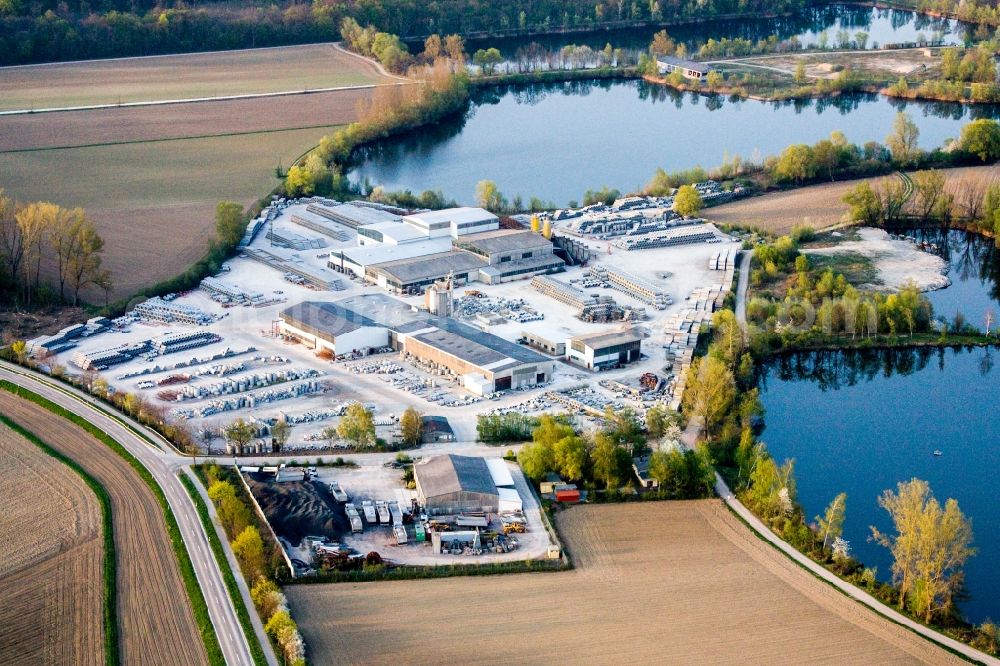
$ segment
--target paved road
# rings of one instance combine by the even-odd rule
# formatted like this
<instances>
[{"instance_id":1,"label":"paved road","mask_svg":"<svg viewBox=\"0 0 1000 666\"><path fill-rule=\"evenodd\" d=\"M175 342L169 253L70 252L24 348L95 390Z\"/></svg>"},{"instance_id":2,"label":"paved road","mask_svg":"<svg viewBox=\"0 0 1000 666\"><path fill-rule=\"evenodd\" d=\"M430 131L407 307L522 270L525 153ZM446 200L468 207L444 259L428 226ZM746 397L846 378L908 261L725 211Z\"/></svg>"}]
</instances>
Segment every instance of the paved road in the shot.
<instances>
[{"instance_id":1,"label":"paved road","mask_svg":"<svg viewBox=\"0 0 1000 666\"><path fill-rule=\"evenodd\" d=\"M248 645L192 500L171 467L163 451L153 446L124 425L122 421L97 408L80 392L4 362L0 362L0 378L31 390L91 422L117 441L146 467L164 492L178 524L189 553L227 664L231 666L252 666L253 662Z\"/></svg>"}]
</instances>

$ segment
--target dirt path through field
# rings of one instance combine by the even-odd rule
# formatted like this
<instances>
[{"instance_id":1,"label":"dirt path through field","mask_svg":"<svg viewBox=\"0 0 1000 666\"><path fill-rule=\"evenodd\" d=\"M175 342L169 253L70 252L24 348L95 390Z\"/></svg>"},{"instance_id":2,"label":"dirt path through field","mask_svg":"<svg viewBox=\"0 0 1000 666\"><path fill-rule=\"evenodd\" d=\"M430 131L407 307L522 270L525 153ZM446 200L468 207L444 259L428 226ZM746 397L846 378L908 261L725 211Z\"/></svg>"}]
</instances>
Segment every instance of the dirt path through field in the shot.
<instances>
[{"instance_id":1,"label":"dirt path through field","mask_svg":"<svg viewBox=\"0 0 1000 666\"><path fill-rule=\"evenodd\" d=\"M862 664L959 663L952 655L878 616L809 575L747 530L718 500L574 507L558 515L557 524L577 568L568 572L378 583L292 586L285 588L315 663L568 663L799 664L803 663Z\"/></svg>"},{"instance_id":2,"label":"dirt path through field","mask_svg":"<svg viewBox=\"0 0 1000 666\"><path fill-rule=\"evenodd\" d=\"M204 664L206 660L203 644L194 619L157 499L129 464L109 448L70 422L55 416L45 409L0 390L0 411L29 430L78 463L108 490L112 503L117 553L117 573L122 662L126 664Z\"/></svg>"},{"instance_id":3,"label":"dirt path through field","mask_svg":"<svg viewBox=\"0 0 1000 666\"><path fill-rule=\"evenodd\" d=\"M102 561L101 509L97 498L77 474L7 427L0 425L0 480L4 501L0 521L0 665L104 664L102 610Z\"/></svg>"}]
</instances>

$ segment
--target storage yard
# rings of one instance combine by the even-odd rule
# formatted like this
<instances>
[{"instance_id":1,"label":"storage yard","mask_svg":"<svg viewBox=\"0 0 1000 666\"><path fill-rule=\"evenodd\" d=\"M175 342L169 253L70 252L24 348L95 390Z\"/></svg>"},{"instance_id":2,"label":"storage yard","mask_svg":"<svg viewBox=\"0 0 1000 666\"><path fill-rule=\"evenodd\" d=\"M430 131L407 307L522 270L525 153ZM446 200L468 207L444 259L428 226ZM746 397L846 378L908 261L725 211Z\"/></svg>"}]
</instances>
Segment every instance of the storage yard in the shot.
<instances>
[{"instance_id":1,"label":"storage yard","mask_svg":"<svg viewBox=\"0 0 1000 666\"><path fill-rule=\"evenodd\" d=\"M210 439L238 414L253 419L265 444L250 450L267 452L269 426L281 418L293 425L289 450L328 451L343 444L320 436L353 400L374 407L382 439L391 440L397 419L408 406L447 417L458 441L474 440L477 414L522 405L526 402L574 404L565 392L591 382L592 376L634 384L646 373L655 376L651 389L637 395L598 389L591 412L601 412L603 403L645 408L657 400L675 406L699 331L708 323L732 281L738 245L711 225L676 218L659 200L630 199L600 210L588 206L588 219L627 220L641 211L642 221L614 227L615 238L642 238L668 224L671 230L694 230L688 243L638 250L618 250L608 241L568 227L583 216L564 211L548 222L551 237L524 229L498 229L498 218L480 209L464 208L430 212L402 210L370 203L346 204L320 199L272 204L248 229L243 252L197 290L143 302L123 318L67 329L56 337L32 341L31 350L49 351L70 372L97 371L117 390L137 393L168 416L186 421Z\"/></svg>"},{"instance_id":2,"label":"storage yard","mask_svg":"<svg viewBox=\"0 0 1000 666\"><path fill-rule=\"evenodd\" d=\"M69 421L53 417L48 410L0 390L0 411L79 464L109 492L112 509L117 560L118 608L122 663L189 664L207 663L202 641L167 531L160 504L149 488L125 459Z\"/></svg>"},{"instance_id":3,"label":"storage yard","mask_svg":"<svg viewBox=\"0 0 1000 666\"><path fill-rule=\"evenodd\" d=\"M3 488L4 509L0 516L0 624L0 664L76 663L81 664L104 664L102 608L103 547L100 505L96 497L75 472L5 426L0 425L0 484Z\"/></svg>"},{"instance_id":4,"label":"storage yard","mask_svg":"<svg viewBox=\"0 0 1000 666\"><path fill-rule=\"evenodd\" d=\"M493 456L440 454L421 457L412 466L417 489L408 489L401 477L410 464L391 462L380 464L365 460L360 467L285 468L244 466L243 473L256 498L300 576L331 566L330 557L360 557L374 551L392 565L435 565L514 561L559 557L560 547L545 526L536 496L518 466Z\"/></svg>"},{"instance_id":5,"label":"storage yard","mask_svg":"<svg viewBox=\"0 0 1000 666\"><path fill-rule=\"evenodd\" d=\"M292 585L285 590L313 661L320 663L495 663L498 659L520 663L658 663L683 654L685 663L734 663L738 662L783 663L793 654L821 663L961 663L958 659L905 629L884 620L801 569L750 532L716 500L574 507L557 515L557 526L576 568L557 573L326 585ZM493 600L488 604L467 603L461 600Z\"/></svg>"}]
</instances>

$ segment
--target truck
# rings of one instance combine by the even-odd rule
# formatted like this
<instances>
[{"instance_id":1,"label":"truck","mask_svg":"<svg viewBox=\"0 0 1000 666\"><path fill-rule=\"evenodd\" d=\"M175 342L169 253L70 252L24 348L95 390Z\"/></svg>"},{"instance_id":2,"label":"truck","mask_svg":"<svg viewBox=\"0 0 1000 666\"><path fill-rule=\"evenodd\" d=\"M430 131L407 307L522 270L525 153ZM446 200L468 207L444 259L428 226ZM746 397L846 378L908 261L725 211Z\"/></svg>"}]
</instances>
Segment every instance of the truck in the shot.
<instances>
[{"instance_id":1,"label":"truck","mask_svg":"<svg viewBox=\"0 0 1000 666\"><path fill-rule=\"evenodd\" d=\"M400 545L407 543L408 539L406 529L403 525L395 525L393 529L397 544Z\"/></svg>"},{"instance_id":2,"label":"truck","mask_svg":"<svg viewBox=\"0 0 1000 666\"><path fill-rule=\"evenodd\" d=\"M378 514L379 523L385 524L389 524L390 520L389 508L387 502L383 500L379 500L374 503Z\"/></svg>"},{"instance_id":3,"label":"truck","mask_svg":"<svg viewBox=\"0 0 1000 666\"><path fill-rule=\"evenodd\" d=\"M329 484L331 493L336 501L341 502L348 502L349 498L348 494L343 490L339 483L335 482L332 482Z\"/></svg>"},{"instance_id":4,"label":"truck","mask_svg":"<svg viewBox=\"0 0 1000 666\"><path fill-rule=\"evenodd\" d=\"M352 503L346 503L345 508L346 514L349 520L351 527L353 533L359 533L363 531L363 526L361 518L356 506Z\"/></svg>"},{"instance_id":5,"label":"truck","mask_svg":"<svg viewBox=\"0 0 1000 666\"><path fill-rule=\"evenodd\" d=\"M362 507L365 519L369 524L377 524L377 516L375 506L371 500L364 500L362 503Z\"/></svg>"},{"instance_id":6,"label":"truck","mask_svg":"<svg viewBox=\"0 0 1000 666\"><path fill-rule=\"evenodd\" d=\"M399 526L403 524L403 514L397 502L391 502L388 506L393 526Z\"/></svg>"}]
</instances>

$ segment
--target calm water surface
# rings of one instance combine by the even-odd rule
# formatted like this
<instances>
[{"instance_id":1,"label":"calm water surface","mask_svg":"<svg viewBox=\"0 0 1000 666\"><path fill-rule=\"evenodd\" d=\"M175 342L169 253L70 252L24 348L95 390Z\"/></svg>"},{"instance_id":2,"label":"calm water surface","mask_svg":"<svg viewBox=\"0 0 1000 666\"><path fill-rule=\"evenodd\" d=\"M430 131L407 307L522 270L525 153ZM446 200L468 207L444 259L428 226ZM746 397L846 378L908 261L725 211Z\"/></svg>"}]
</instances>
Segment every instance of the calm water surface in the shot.
<instances>
[{"instance_id":1,"label":"calm water surface","mask_svg":"<svg viewBox=\"0 0 1000 666\"><path fill-rule=\"evenodd\" d=\"M639 81L604 81L506 87L479 92L467 116L426 128L369 148L351 177L394 189L439 190L463 203L473 202L476 183L484 178L494 180L505 195L537 196L560 206L582 198L584 191L606 185L626 191L636 189L649 180L658 166L670 171L700 166L711 168L721 164L726 154L759 160L797 142L813 143L840 129L852 142L885 141L897 111L906 110L920 126L920 144L929 149L959 135L961 126L974 117L1000 115L996 107L898 102L876 95L855 95L793 103L774 103L681 93Z\"/></svg>"},{"instance_id":2,"label":"calm water surface","mask_svg":"<svg viewBox=\"0 0 1000 666\"><path fill-rule=\"evenodd\" d=\"M940 502L953 496L972 521L979 552L966 567L969 598L960 605L972 621L1000 618L1000 504L996 497L996 472L1000 463L1000 411L995 407L1000 381L1000 349L880 352L843 352L784 356L767 369L761 385L767 416L762 438L777 459L795 458L799 497L809 517L818 515L838 492L848 492L846 534L855 555L869 566L877 566L881 578L890 578L891 559L884 548L868 542L870 524L888 530L889 520L876 501L883 490L915 477L928 481ZM997 283L1000 266L992 241L959 232L925 232L947 243L953 287L930 294L936 309L950 319L957 308L974 324L974 313L991 308L1000 312ZM940 458L931 454L938 448L944 453Z\"/></svg>"}]
</instances>

